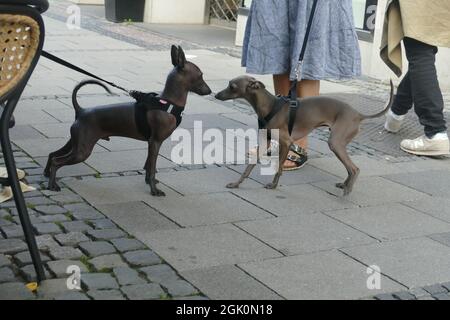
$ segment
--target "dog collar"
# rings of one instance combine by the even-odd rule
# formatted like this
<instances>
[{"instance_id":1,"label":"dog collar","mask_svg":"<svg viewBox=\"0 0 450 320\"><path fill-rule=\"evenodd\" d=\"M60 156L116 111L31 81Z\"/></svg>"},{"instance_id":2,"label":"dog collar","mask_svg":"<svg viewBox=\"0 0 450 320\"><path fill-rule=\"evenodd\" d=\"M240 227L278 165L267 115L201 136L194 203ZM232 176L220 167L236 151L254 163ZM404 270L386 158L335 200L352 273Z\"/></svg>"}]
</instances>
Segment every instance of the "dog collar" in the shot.
<instances>
[{"instance_id":1,"label":"dog collar","mask_svg":"<svg viewBox=\"0 0 450 320\"><path fill-rule=\"evenodd\" d=\"M281 110L289 101L290 100L285 97L281 96L278 96L276 101L272 109L269 113L268 115L263 118L258 118L258 125L259 129L264 129L266 128L268 124L277 113L281 111Z\"/></svg>"}]
</instances>

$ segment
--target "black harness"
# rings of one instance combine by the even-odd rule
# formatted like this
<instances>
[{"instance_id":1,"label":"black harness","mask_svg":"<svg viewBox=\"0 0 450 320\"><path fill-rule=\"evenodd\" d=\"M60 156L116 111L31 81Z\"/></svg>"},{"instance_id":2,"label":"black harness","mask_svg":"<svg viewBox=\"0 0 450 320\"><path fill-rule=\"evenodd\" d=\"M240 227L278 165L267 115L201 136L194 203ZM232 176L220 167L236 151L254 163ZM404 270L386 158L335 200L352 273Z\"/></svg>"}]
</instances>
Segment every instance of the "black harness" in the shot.
<instances>
[{"instance_id":1,"label":"black harness","mask_svg":"<svg viewBox=\"0 0 450 320\"><path fill-rule=\"evenodd\" d=\"M268 124L275 115L290 101L288 97L278 96L276 101L272 109L268 115L263 118L258 118L258 125L259 129L266 129Z\"/></svg>"},{"instance_id":2,"label":"black harness","mask_svg":"<svg viewBox=\"0 0 450 320\"><path fill-rule=\"evenodd\" d=\"M172 114L176 119L176 127L178 127L182 120L182 114L184 110L184 107L177 106L167 101L160 98L157 93L143 93L134 91L129 94L137 101L135 104L135 119L137 126L139 132L148 140L151 136L151 129L148 123L147 118L147 114L149 111L158 110L166 112Z\"/></svg>"}]
</instances>

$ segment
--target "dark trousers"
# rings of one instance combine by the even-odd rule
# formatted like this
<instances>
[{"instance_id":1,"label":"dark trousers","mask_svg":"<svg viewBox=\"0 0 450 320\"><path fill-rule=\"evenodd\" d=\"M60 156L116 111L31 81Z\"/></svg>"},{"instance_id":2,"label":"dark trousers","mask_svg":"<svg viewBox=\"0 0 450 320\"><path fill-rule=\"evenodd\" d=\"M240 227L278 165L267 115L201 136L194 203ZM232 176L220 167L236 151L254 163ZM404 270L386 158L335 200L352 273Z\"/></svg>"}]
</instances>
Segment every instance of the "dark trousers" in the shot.
<instances>
[{"instance_id":1,"label":"dark trousers","mask_svg":"<svg viewBox=\"0 0 450 320\"><path fill-rule=\"evenodd\" d=\"M400 115L406 114L414 104L414 109L419 118L420 123L424 126L426 136L429 138L433 137L436 133L446 132L447 128L443 113L444 105L443 97L439 85L435 64L435 56L438 50L437 47L426 44L410 38L405 38L404 43L406 51L406 55L409 62L409 70L399 85L392 109L395 114Z\"/></svg>"}]
</instances>

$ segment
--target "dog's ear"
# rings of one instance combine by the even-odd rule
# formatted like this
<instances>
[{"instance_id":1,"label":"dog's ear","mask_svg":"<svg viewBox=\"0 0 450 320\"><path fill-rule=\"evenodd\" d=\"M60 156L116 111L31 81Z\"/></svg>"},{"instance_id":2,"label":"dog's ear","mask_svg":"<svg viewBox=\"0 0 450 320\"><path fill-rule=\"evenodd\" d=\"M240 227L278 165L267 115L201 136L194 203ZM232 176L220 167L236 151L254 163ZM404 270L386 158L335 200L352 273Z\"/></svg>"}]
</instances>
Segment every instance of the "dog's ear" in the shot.
<instances>
[{"instance_id":1,"label":"dog's ear","mask_svg":"<svg viewBox=\"0 0 450 320\"><path fill-rule=\"evenodd\" d=\"M252 81L251 80L248 86L249 89L259 90L260 89L265 89L265 85L262 82L255 80Z\"/></svg>"},{"instance_id":2,"label":"dog's ear","mask_svg":"<svg viewBox=\"0 0 450 320\"><path fill-rule=\"evenodd\" d=\"M171 57L173 66L177 67L178 65L178 48L174 45L172 45L171 48Z\"/></svg>"},{"instance_id":3,"label":"dog's ear","mask_svg":"<svg viewBox=\"0 0 450 320\"><path fill-rule=\"evenodd\" d=\"M182 46L178 46L178 67L183 68L184 68L186 61L185 53L181 47Z\"/></svg>"}]
</instances>

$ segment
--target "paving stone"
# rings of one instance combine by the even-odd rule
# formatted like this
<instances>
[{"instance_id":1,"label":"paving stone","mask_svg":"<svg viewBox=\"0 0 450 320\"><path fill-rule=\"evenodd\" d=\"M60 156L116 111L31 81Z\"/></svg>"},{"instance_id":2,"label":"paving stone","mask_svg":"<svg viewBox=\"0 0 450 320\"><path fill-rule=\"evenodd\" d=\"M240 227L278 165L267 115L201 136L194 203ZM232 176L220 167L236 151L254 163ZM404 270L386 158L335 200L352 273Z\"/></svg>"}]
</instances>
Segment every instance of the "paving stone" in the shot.
<instances>
[{"instance_id":1,"label":"paving stone","mask_svg":"<svg viewBox=\"0 0 450 320\"><path fill-rule=\"evenodd\" d=\"M450 300L450 294L446 293L439 293L441 294L436 294L432 296L437 300Z\"/></svg>"},{"instance_id":2,"label":"paving stone","mask_svg":"<svg viewBox=\"0 0 450 320\"><path fill-rule=\"evenodd\" d=\"M11 264L11 262L5 255L1 254L0 255L0 267L2 267L7 266Z\"/></svg>"},{"instance_id":3,"label":"paving stone","mask_svg":"<svg viewBox=\"0 0 450 320\"><path fill-rule=\"evenodd\" d=\"M417 287L415 288L411 288L408 292L417 298L419 298L425 296L430 296L430 294L422 288L421 287Z\"/></svg>"},{"instance_id":4,"label":"paving stone","mask_svg":"<svg viewBox=\"0 0 450 320\"><path fill-rule=\"evenodd\" d=\"M73 291L67 288L67 278L65 279L55 279L45 280L40 283L37 293L38 298L43 299L53 299L56 297L61 295Z\"/></svg>"},{"instance_id":5,"label":"paving stone","mask_svg":"<svg viewBox=\"0 0 450 320\"><path fill-rule=\"evenodd\" d=\"M445 282L447 283L443 283L442 286L448 290L450 293L450 282Z\"/></svg>"},{"instance_id":6,"label":"paving stone","mask_svg":"<svg viewBox=\"0 0 450 320\"><path fill-rule=\"evenodd\" d=\"M83 286L87 288L89 290L99 290L114 289L118 289L119 287L118 283L116 281L110 274L102 273L89 273L82 276L81 279Z\"/></svg>"},{"instance_id":7,"label":"paving stone","mask_svg":"<svg viewBox=\"0 0 450 320\"><path fill-rule=\"evenodd\" d=\"M249 275L239 268L233 265L223 265L220 266L202 269L190 270L182 272L182 276L210 298L214 300L218 299L231 300L278 300L283 299L279 295ZM151 274L147 274L152 281ZM157 276L155 282L159 281Z\"/></svg>"},{"instance_id":8,"label":"paving stone","mask_svg":"<svg viewBox=\"0 0 450 320\"><path fill-rule=\"evenodd\" d=\"M166 295L165 293L159 285L154 283L148 284L141 284L137 285L125 286L121 288L122 292L131 300L139 300L160 299Z\"/></svg>"},{"instance_id":9,"label":"paving stone","mask_svg":"<svg viewBox=\"0 0 450 320\"><path fill-rule=\"evenodd\" d=\"M23 252L19 253L14 256L14 260L20 267L26 265L31 264L32 262L31 256L28 250ZM41 252L40 257L42 262L45 262L50 260L50 258L46 255L42 253Z\"/></svg>"},{"instance_id":10,"label":"paving stone","mask_svg":"<svg viewBox=\"0 0 450 320\"><path fill-rule=\"evenodd\" d=\"M380 177L362 177L364 178L358 179L351 194L345 197L345 199L361 206L374 206L405 201L413 201L422 199L427 197L426 194L412 189L405 186ZM325 191L342 198L342 190L335 187L335 183L325 182L313 183L313 185L320 188ZM334 182L342 182L337 180Z\"/></svg>"},{"instance_id":11,"label":"paving stone","mask_svg":"<svg viewBox=\"0 0 450 320\"><path fill-rule=\"evenodd\" d=\"M57 214L53 215L44 215L40 216L40 218L44 223L55 222L61 222L70 221L70 217L69 219L66 215L60 214Z\"/></svg>"},{"instance_id":12,"label":"paving stone","mask_svg":"<svg viewBox=\"0 0 450 320\"><path fill-rule=\"evenodd\" d=\"M23 240L19 239L3 239L5 240L0 240L0 254L14 254L22 251L27 250L27 246L25 242Z\"/></svg>"},{"instance_id":13,"label":"paving stone","mask_svg":"<svg viewBox=\"0 0 450 320\"><path fill-rule=\"evenodd\" d=\"M125 266L126 266L126 264L122 259L120 255L116 254L112 254L110 255L105 255L94 258L89 260L89 263L93 265L96 270L101 271L105 269L112 269L116 267Z\"/></svg>"},{"instance_id":14,"label":"paving stone","mask_svg":"<svg viewBox=\"0 0 450 320\"><path fill-rule=\"evenodd\" d=\"M305 255L299 255L246 263L238 265L245 272L270 288L286 299L304 299L308 300L315 299L354 299L386 293L404 291L406 288L391 280L383 275L381 275L382 288L370 290L367 286L367 266L360 263L338 251L326 251ZM381 265L381 270L385 271Z\"/></svg>"},{"instance_id":15,"label":"paving stone","mask_svg":"<svg viewBox=\"0 0 450 320\"><path fill-rule=\"evenodd\" d=\"M417 299L418 300L437 300L431 296L424 296Z\"/></svg>"},{"instance_id":16,"label":"paving stone","mask_svg":"<svg viewBox=\"0 0 450 320\"><path fill-rule=\"evenodd\" d=\"M81 272L84 273L88 272L87 268L82 262L74 260L58 260L56 261L51 261L47 262L48 269L58 278L66 278L68 277L67 268L70 266L77 266L79 267Z\"/></svg>"},{"instance_id":17,"label":"paving stone","mask_svg":"<svg viewBox=\"0 0 450 320\"><path fill-rule=\"evenodd\" d=\"M187 300L200 301L209 300L208 298L203 296L195 295L196 296L179 297L174 297L173 300Z\"/></svg>"},{"instance_id":18,"label":"paving stone","mask_svg":"<svg viewBox=\"0 0 450 320\"><path fill-rule=\"evenodd\" d=\"M21 268L20 267L20 272L27 282L33 282L37 281L37 278L34 266L32 265L28 265ZM47 279L51 279L52 276L50 275L48 271L44 269L44 273Z\"/></svg>"},{"instance_id":19,"label":"paving stone","mask_svg":"<svg viewBox=\"0 0 450 320\"><path fill-rule=\"evenodd\" d=\"M34 230L40 235L47 234L55 234L62 233L61 229L54 223L41 223L33 225Z\"/></svg>"},{"instance_id":20,"label":"paving stone","mask_svg":"<svg viewBox=\"0 0 450 320\"><path fill-rule=\"evenodd\" d=\"M45 197L32 197L34 198L30 198L26 199L26 203L29 205L36 206L45 206L54 205L54 202L51 200ZM33 183L32 181L28 181L29 184ZM39 180L35 182L41 182L41 180Z\"/></svg>"},{"instance_id":21,"label":"paving stone","mask_svg":"<svg viewBox=\"0 0 450 320\"><path fill-rule=\"evenodd\" d=\"M145 273L147 277L150 281L160 283L166 281L179 279L179 276L177 274L169 265L165 264L157 264L159 265L147 266L149 267L140 268L141 271Z\"/></svg>"},{"instance_id":22,"label":"paving stone","mask_svg":"<svg viewBox=\"0 0 450 320\"><path fill-rule=\"evenodd\" d=\"M58 247L60 246L54 239L51 235L42 235L36 237L36 241L37 245L40 250L46 251L50 250L50 248L54 247Z\"/></svg>"},{"instance_id":23,"label":"paving stone","mask_svg":"<svg viewBox=\"0 0 450 320\"><path fill-rule=\"evenodd\" d=\"M429 293L434 296L434 295L443 293L447 293L448 291L446 288L438 284L434 284L436 285L432 285L423 287L423 289Z\"/></svg>"},{"instance_id":24,"label":"paving stone","mask_svg":"<svg viewBox=\"0 0 450 320\"><path fill-rule=\"evenodd\" d=\"M9 212L5 211L7 210L1 209L0 210L0 218L10 217L8 216L10 216Z\"/></svg>"},{"instance_id":25,"label":"paving stone","mask_svg":"<svg viewBox=\"0 0 450 320\"><path fill-rule=\"evenodd\" d=\"M71 292L66 292L55 296L54 300L68 300L72 301L79 300L90 300L86 295L86 294L81 292L75 291L69 291Z\"/></svg>"},{"instance_id":26,"label":"paving stone","mask_svg":"<svg viewBox=\"0 0 450 320\"><path fill-rule=\"evenodd\" d=\"M450 261L450 248L428 238L414 238L380 243L358 247L339 249L343 252L358 261L367 265L376 265L380 267L383 274L392 278L409 287L420 287L433 283L441 283L449 280Z\"/></svg>"},{"instance_id":27,"label":"paving stone","mask_svg":"<svg viewBox=\"0 0 450 320\"><path fill-rule=\"evenodd\" d=\"M29 214L30 221L33 225L38 223L42 223L43 222L41 218L34 215L36 214L33 213L31 214ZM21 225L21 222L19 216L14 216L13 219L18 225ZM29 210L29 212L33 212L31 211Z\"/></svg>"},{"instance_id":28,"label":"paving stone","mask_svg":"<svg viewBox=\"0 0 450 320\"><path fill-rule=\"evenodd\" d=\"M118 203L110 205L99 205L98 208L109 218L119 225L123 229L130 233L137 228L146 228L147 232L150 232L158 230L175 229L179 228L179 226L158 212L141 201L132 202Z\"/></svg>"},{"instance_id":29,"label":"paving stone","mask_svg":"<svg viewBox=\"0 0 450 320\"><path fill-rule=\"evenodd\" d=\"M26 288L24 283L18 282L13 282L15 283L10 283L0 284L0 300L27 300L34 299L35 296Z\"/></svg>"},{"instance_id":30,"label":"paving stone","mask_svg":"<svg viewBox=\"0 0 450 320\"><path fill-rule=\"evenodd\" d=\"M446 170L440 170L432 171L428 170L428 171L413 173L415 174L406 173L391 175L387 175L386 178L419 191L435 196L440 196L448 198L450 195L450 190L448 187L448 182L450 178L450 171Z\"/></svg>"},{"instance_id":31,"label":"paving stone","mask_svg":"<svg viewBox=\"0 0 450 320\"><path fill-rule=\"evenodd\" d=\"M24 236L23 230L21 226L13 224L10 225L1 227L2 232L5 234L6 238L23 238Z\"/></svg>"},{"instance_id":32,"label":"paving stone","mask_svg":"<svg viewBox=\"0 0 450 320\"><path fill-rule=\"evenodd\" d=\"M62 225L66 232L84 232L92 229L93 228L82 221L71 221L69 222L63 222Z\"/></svg>"},{"instance_id":33,"label":"paving stone","mask_svg":"<svg viewBox=\"0 0 450 320\"><path fill-rule=\"evenodd\" d=\"M404 204L414 209L428 214L437 218L445 221L450 223L450 199L446 198L438 197L432 196L434 197L429 197L416 201L409 202L405 202Z\"/></svg>"},{"instance_id":34,"label":"paving stone","mask_svg":"<svg viewBox=\"0 0 450 320\"><path fill-rule=\"evenodd\" d=\"M61 245L66 246L75 246L79 244L81 242L89 241L89 238L84 235L83 233L79 232L69 232L71 233L61 234L55 235L55 238Z\"/></svg>"},{"instance_id":35,"label":"paving stone","mask_svg":"<svg viewBox=\"0 0 450 320\"><path fill-rule=\"evenodd\" d=\"M61 246L57 247L51 247L49 250L49 254L53 259L58 260L66 260L79 259L83 256L82 252L78 249L66 246Z\"/></svg>"},{"instance_id":36,"label":"paving stone","mask_svg":"<svg viewBox=\"0 0 450 320\"><path fill-rule=\"evenodd\" d=\"M401 292L393 293L394 297L401 300L415 300L416 298L415 296L407 291L403 291Z\"/></svg>"},{"instance_id":37,"label":"paving stone","mask_svg":"<svg viewBox=\"0 0 450 320\"><path fill-rule=\"evenodd\" d=\"M143 249L145 248L145 245L141 242L135 239L123 238L120 238L116 239L112 239L111 242L116 248L117 250L121 252L125 252L134 250Z\"/></svg>"},{"instance_id":38,"label":"paving stone","mask_svg":"<svg viewBox=\"0 0 450 320\"><path fill-rule=\"evenodd\" d=\"M380 240L392 240L413 237L418 237L436 233L450 231L450 224L437 219L400 204L389 204L380 206L345 210L330 212L329 215L338 220L352 227ZM404 221L414 221L414 223L404 223Z\"/></svg>"},{"instance_id":39,"label":"paving stone","mask_svg":"<svg viewBox=\"0 0 450 320\"><path fill-rule=\"evenodd\" d=\"M66 183L67 185L90 203L94 205L102 211L100 205L124 203L134 201L140 201L149 197L149 189L143 183L144 176L134 176L103 179L95 179L79 181L71 181ZM176 192L162 185L159 187L169 196L176 195ZM102 214L100 217L90 217L86 219L96 219L105 218ZM124 190L132 190L132 192L124 192Z\"/></svg>"},{"instance_id":40,"label":"paving stone","mask_svg":"<svg viewBox=\"0 0 450 320\"><path fill-rule=\"evenodd\" d=\"M79 243L79 245L80 249L90 257L95 257L103 255L115 253L116 251L113 245L105 241L87 241L89 242L85 242Z\"/></svg>"},{"instance_id":41,"label":"paving stone","mask_svg":"<svg viewBox=\"0 0 450 320\"><path fill-rule=\"evenodd\" d=\"M140 267L142 267L152 265L159 264L162 262L161 260L153 251L149 250L136 250L138 251L133 251L127 252L123 255L126 261L133 266Z\"/></svg>"},{"instance_id":42,"label":"paving stone","mask_svg":"<svg viewBox=\"0 0 450 320\"><path fill-rule=\"evenodd\" d=\"M104 216L92 207L86 204L82 203L79 203L75 204L65 205L64 208L70 211L74 218L78 220L99 219L105 218L104 217Z\"/></svg>"},{"instance_id":43,"label":"paving stone","mask_svg":"<svg viewBox=\"0 0 450 320\"><path fill-rule=\"evenodd\" d=\"M129 267L115 267L113 271L115 276L117 280L121 286L130 285L141 284L146 283L146 281L140 277L137 271Z\"/></svg>"},{"instance_id":44,"label":"paving stone","mask_svg":"<svg viewBox=\"0 0 450 320\"><path fill-rule=\"evenodd\" d=\"M0 227L6 226L10 226L15 224L14 223L8 220L2 219L0 219Z\"/></svg>"},{"instance_id":45,"label":"paving stone","mask_svg":"<svg viewBox=\"0 0 450 320\"><path fill-rule=\"evenodd\" d=\"M15 276L12 270L8 267L1 267L0 270L0 283L11 282L12 282L15 280Z\"/></svg>"},{"instance_id":46,"label":"paving stone","mask_svg":"<svg viewBox=\"0 0 450 320\"><path fill-rule=\"evenodd\" d=\"M87 232L87 234L96 240L108 240L116 238L121 238L127 236L124 232L119 229L106 229L104 230L91 230Z\"/></svg>"},{"instance_id":47,"label":"paving stone","mask_svg":"<svg viewBox=\"0 0 450 320\"><path fill-rule=\"evenodd\" d=\"M93 225L95 229L113 229L118 227L110 220L108 219L98 219L96 220L89 220L89 222Z\"/></svg>"},{"instance_id":48,"label":"paving stone","mask_svg":"<svg viewBox=\"0 0 450 320\"><path fill-rule=\"evenodd\" d=\"M398 300L393 294L389 294L385 293L387 294L380 294L375 296L376 299L379 300Z\"/></svg>"},{"instance_id":49,"label":"paving stone","mask_svg":"<svg viewBox=\"0 0 450 320\"><path fill-rule=\"evenodd\" d=\"M245 262L278 257L282 256L281 254L234 225L225 224L218 225L171 230L164 230L148 233L143 229L136 230L135 234L139 234L139 239L148 244L162 257L172 266L179 271L203 268L226 264L234 264Z\"/></svg>"},{"instance_id":50,"label":"paving stone","mask_svg":"<svg viewBox=\"0 0 450 320\"><path fill-rule=\"evenodd\" d=\"M179 279L180 280L172 280L164 281L161 285L166 288L170 295L174 297L181 296L186 296L198 294L198 290L196 289L190 284L187 281Z\"/></svg>"},{"instance_id":51,"label":"paving stone","mask_svg":"<svg viewBox=\"0 0 450 320\"><path fill-rule=\"evenodd\" d=\"M96 300L126 300L122 293L118 290L91 290L86 293L93 299Z\"/></svg>"},{"instance_id":52,"label":"paving stone","mask_svg":"<svg viewBox=\"0 0 450 320\"><path fill-rule=\"evenodd\" d=\"M258 239L283 253L285 255L301 254L358 245L362 245L376 242L377 241L365 234L320 213L315 214L301 215L243 222L234 224L244 230Z\"/></svg>"}]
</instances>

